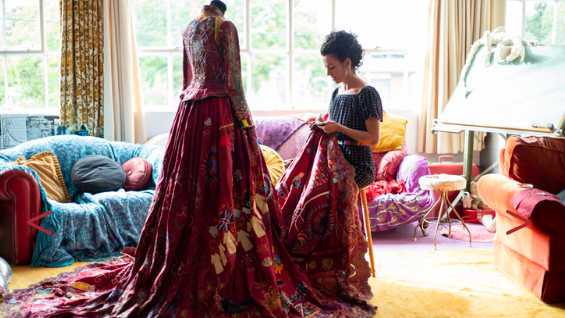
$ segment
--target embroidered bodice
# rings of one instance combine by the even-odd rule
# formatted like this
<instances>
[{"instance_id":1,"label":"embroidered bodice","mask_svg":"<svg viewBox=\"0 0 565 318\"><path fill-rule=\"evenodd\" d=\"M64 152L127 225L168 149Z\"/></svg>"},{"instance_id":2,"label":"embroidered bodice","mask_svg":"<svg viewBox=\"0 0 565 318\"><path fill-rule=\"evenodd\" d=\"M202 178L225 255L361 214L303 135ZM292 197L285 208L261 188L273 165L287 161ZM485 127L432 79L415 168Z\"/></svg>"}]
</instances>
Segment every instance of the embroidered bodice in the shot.
<instances>
[{"instance_id":1,"label":"embroidered bodice","mask_svg":"<svg viewBox=\"0 0 565 318\"><path fill-rule=\"evenodd\" d=\"M234 24L224 18L220 10L216 6L205 5L200 16L190 23L183 35L184 52L183 57L183 68L184 72L183 89L180 97L182 101L197 100L212 96L229 96L234 114L243 127L253 125L246 101L242 84L239 45L237 30Z\"/></svg>"}]
</instances>

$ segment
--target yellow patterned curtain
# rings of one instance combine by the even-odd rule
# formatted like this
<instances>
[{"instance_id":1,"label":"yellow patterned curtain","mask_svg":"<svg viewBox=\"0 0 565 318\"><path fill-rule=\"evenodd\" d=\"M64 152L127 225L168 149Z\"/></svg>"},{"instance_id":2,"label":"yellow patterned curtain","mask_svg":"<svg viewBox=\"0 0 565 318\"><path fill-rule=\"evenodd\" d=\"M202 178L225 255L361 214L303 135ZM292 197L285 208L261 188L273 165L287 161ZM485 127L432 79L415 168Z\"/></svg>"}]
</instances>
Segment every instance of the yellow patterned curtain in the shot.
<instances>
[{"instance_id":1,"label":"yellow patterned curtain","mask_svg":"<svg viewBox=\"0 0 565 318\"><path fill-rule=\"evenodd\" d=\"M61 22L61 37L62 41L61 48L61 104L60 125L66 127L72 133L81 133L85 128L88 135L103 137L104 133L104 115L103 72L104 67L103 52L103 0L60 0Z\"/></svg>"}]
</instances>

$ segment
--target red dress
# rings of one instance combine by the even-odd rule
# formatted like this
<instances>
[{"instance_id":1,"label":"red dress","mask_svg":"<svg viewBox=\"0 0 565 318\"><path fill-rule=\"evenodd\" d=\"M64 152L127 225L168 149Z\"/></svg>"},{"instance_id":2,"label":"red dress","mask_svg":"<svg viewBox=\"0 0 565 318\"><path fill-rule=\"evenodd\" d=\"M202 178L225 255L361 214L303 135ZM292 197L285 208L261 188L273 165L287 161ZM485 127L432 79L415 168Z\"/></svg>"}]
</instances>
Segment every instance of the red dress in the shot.
<instances>
[{"instance_id":1,"label":"red dress","mask_svg":"<svg viewBox=\"0 0 565 318\"><path fill-rule=\"evenodd\" d=\"M180 105L170 132L170 138L166 148L162 171L150 210L134 256L125 255L102 263L94 263L7 295L0 311L7 317L291 317L334 317L352 314L352 304L313 286L304 271L292 261L282 242L286 227L260 150L242 90L237 32L233 24L225 19L216 7L204 6L202 15L190 23L184 35L185 50L184 69L185 80Z\"/></svg>"}]
</instances>

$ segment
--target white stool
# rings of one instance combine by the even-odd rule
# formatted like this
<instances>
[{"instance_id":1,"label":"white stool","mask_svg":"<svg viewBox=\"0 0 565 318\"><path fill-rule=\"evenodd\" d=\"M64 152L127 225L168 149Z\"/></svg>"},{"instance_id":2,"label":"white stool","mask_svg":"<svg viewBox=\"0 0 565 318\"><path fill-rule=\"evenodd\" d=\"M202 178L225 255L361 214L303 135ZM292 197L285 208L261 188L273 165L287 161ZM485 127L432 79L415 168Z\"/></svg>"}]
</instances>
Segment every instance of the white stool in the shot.
<instances>
[{"instance_id":1,"label":"white stool","mask_svg":"<svg viewBox=\"0 0 565 318\"><path fill-rule=\"evenodd\" d=\"M465 228L469 233L469 246L471 246L471 233L449 200L447 195L449 191L461 190L466 188L466 180L464 177L455 175L439 174L441 175L430 175L421 177L419 180L420 187L425 190L440 191L441 193L440 197L436 201L429 209L422 218L414 230L414 241L417 240L416 236L417 228L420 227L424 236L428 235L425 230L424 223L427 222L426 218L431 211L435 208L437 204L441 202L434 237L434 249L436 249L436 243L437 233L444 211L448 221L449 227L448 237L451 238L451 220L448 211L448 207L451 207L457 217Z\"/></svg>"}]
</instances>

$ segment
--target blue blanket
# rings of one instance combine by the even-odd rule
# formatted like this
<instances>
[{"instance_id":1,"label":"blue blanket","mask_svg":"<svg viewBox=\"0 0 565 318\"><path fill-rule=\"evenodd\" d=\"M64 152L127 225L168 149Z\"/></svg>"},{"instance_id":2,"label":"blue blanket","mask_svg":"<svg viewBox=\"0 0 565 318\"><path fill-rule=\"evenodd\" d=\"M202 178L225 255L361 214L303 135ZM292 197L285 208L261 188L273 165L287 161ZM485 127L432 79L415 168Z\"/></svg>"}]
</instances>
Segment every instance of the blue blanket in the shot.
<instances>
[{"instance_id":1,"label":"blue blanket","mask_svg":"<svg viewBox=\"0 0 565 318\"><path fill-rule=\"evenodd\" d=\"M33 174L39 182L38 175L31 169L9 163L21 157L28 159L39 152L50 151L57 156L66 187L72 199L72 203L61 203L48 199L40 182L41 202L41 214L52 210L51 214L41 219L40 226L53 233L38 232L36 244L32 260L32 266L62 267L71 264L75 261L99 261L118 255L125 246L136 246L152 200L155 186L162 168L164 147L143 145L120 142L111 142L97 137L83 137L66 135L43 138L25 143L11 149L0 151L0 171L11 169L21 169ZM127 192L123 190L94 194L79 192L70 179L72 165L80 158L92 154L107 156L120 164L134 157L144 158L152 165L153 177L149 189L144 191L131 191Z\"/></svg>"}]
</instances>

